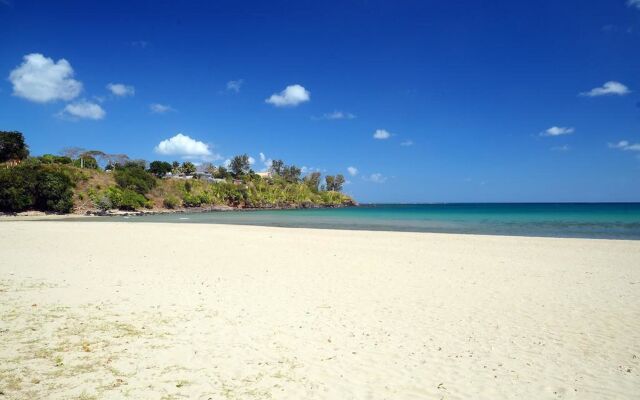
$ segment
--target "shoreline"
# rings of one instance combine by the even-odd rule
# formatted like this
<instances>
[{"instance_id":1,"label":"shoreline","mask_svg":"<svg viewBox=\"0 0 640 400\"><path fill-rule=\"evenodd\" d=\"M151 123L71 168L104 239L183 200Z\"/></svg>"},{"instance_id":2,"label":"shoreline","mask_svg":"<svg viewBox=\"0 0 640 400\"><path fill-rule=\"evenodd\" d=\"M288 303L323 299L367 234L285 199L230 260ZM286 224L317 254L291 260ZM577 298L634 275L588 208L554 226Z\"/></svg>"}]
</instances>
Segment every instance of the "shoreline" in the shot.
<instances>
[{"instance_id":1,"label":"shoreline","mask_svg":"<svg viewBox=\"0 0 640 400\"><path fill-rule=\"evenodd\" d=\"M265 211L289 211L294 209L267 210L263 209L246 209L240 210L232 209L230 210L202 210L195 212L187 210L179 210L169 213L157 213L151 212L131 214L127 212L105 215L71 214L57 214L37 212L27 212L20 215L0 215L0 224L12 222L35 222L62 221L66 223L80 222L109 223L127 223L151 225L209 225L223 227L250 227L271 229L312 230L344 232L387 233L419 234L470 237L495 237L545 239L558 239L600 241L626 241L640 243L640 238L619 236L566 234L547 234L479 231L441 230L434 229L430 230L414 229L410 227L405 228L361 226L309 224L292 224L288 225L281 223L226 221L209 221L205 222L191 221L187 218L182 218L178 221L144 221L118 220L117 217L150 217L163 215L184 214L205 214L228 213L239 211L247 213ZM94 219L108 217L107 221Z\"/></svg>"},{"instance_id":2,"label":"shoreline","mask_svg":"<svg viewBox=\"0 0 640 400\"><path fill-rule=\"evenodd\" d=\"M109 216L138 216L187 213L231 212L240 211L267 211L290 210L319 209L331 209L355 207L360 206L356 201L352 204L332 205L298 205L284 206L262 207L234 207L226 205L211 206L205 207L197 207L168 209L164 208L160 209L145 209L129 211L125 210L108 210L104 211L96 209L88 209L70 213L60 213L32 210L14 213L4 213L0 212L0 220L5 217L9 218L14 217L71 217L94 216L108 217Z\"/></svg>"}]
</instances>

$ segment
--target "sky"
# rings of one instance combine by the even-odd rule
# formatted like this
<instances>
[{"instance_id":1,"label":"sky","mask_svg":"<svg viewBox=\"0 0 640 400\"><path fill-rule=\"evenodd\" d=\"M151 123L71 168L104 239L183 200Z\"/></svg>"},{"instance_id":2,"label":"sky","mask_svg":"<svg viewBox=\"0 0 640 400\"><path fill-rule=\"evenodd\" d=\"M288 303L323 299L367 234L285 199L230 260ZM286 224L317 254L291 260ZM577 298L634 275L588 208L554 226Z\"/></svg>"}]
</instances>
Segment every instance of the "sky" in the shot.
<instances>
[{"instance_id":1,"label":"sky","mask_svg":"<svg viewBox=\"0 0 640 400\"><path fill-rule=\"evenodd\" d=\"M23 131L32 154L56 153L69 146L127 154L134 159L223 163L236 154L249 153L256 171L264 170L273 158L326 174L344 174L348 182L344 190L361 202L489 202L640 201L640 0L440 1L181 1L42 1L0 0L0 130Z\"/></svg>"}]
</instances>

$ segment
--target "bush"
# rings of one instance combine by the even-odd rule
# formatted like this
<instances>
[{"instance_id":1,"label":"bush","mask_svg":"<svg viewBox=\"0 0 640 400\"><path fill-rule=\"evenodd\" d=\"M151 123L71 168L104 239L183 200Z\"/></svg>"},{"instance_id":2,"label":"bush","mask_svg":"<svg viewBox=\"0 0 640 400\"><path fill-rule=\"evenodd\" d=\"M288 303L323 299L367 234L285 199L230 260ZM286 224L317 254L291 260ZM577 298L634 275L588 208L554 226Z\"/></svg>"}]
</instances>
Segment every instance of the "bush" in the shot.
<instances>
[{"instance_id":1,"label":"bush","mask_svg":"<svg viewBox=\"0 0 640 400\"><path fill-rule=\"evenodd\" d=\"M102 194L96 199L95 204L97 208L103 211L107 211L113 208L114 208L113 202L111 200L108 195L104 194Z\"/></svg>"},{"instance_id":2,"label":"bush","mask_svg":"<svg viewBox=\"0 0 640 400\"><path fill-rule=\"evenodd\" d=\"M197 207L203 204L207 204L211 202L211 197L206 193L193 193L187 192L183 194L183 205L186 207Z\"/></svg>"},{"instance_id":3,"label":"bush","mask_svg":"<svg viewBox=\"0 0 640 400\"><path fill-rule=\"evenodd\" d=\"M20 212L32 208L35 203L35 178L29 175L26 170L21 169L21 174L17 172L18 168L4 169L0 169L0 211L5 212Z\"/></svg>"},{"instance_id":4,"label":"bush","mask_svg":"<svg viewBox=\"0 0 640 400\"><path fill-rule=\"evenodd\" d=\"M39 157L38 158L42 164L72 164L73 162L71 158L70 157L62 156L58 156L50 154L46 154Z\"/></svg>"},{"instance_id":5,"label":"bush","mask_svg":"<svg viewBox=\"0 0 640 400\"><path fill-rule=\"evenodd\" d=\"M74 183L69 174L57 169L51 169L35 164L30 164L0 170L0 211L7 212L18 212L30 209L66 213L71 211L73 207L73 199L72 201Z\"/></svg>"},{"instance_id":6,"label":"bush","mask_svg":"<svg viewBox=\"0 0 640 400\"><path fill-rule=\"evenodd\" d=\"M62 173L50 171L41 171L38 175L36 189L36 199L35 206L37 209L64 213L71 211L73 207L73 185L70 178L66 175Z\"/></svg>"},{"instance_id":7,"label":"bush","mask_svg":"<svg viewBox=\"0 0 640 400\"><path fill-rule=\"evenodd\" d=\"M163 203L164 207L170 209L174 209L180 205L180 200L177 198L173 196L167 196L163 201Z\"/></svg>"},{"instance_id":8,"label":"bush","mask_svg":"<svg viewBox=\"0 0 640 400\"><path fill-rule=\"evenodd\" d=\"M151 206L150 202L141 194L129 189L124 189L122 192L122 198L121 202L118 206L119 209L124 210L129 210L133 211L143 207L150 208Z\"/></svg>"},{"instance_id":9,"label":"bush","mask_svg":"<svg viewBox=\"0 0 640 400\"><path fill-rule=\"evenodd\" d=\"M153 175L145 171L143 167L136 163L128 163L121 167L117 167L114 172L114 175L116 182L120 188L134 191L142 195L147 193L156 186L156 180Z\"/></svg>"},{"instance_id":10,"label":"bush","mask_svg":"<svg viewBox=\"0 0 640 400\"><path fill-rule=\"evenodd\" d=\"M137 210L143 207L150 208L152 204L145 196L129 189L123 189L115 186L111 186L97 193L90 191L90 196L95 206L101 210L106 211L112 209L117 209L131 211Z\"/></svg>"}]
</instances>

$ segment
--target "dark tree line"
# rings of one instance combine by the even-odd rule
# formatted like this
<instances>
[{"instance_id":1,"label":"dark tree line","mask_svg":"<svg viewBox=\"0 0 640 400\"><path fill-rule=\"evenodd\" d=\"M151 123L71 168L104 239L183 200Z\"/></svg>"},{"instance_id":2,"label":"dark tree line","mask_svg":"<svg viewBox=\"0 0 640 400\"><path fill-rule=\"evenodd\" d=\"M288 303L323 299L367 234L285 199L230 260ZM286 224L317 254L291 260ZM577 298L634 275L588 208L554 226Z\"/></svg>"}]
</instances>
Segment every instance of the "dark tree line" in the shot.
<instances>
[{"instance_id":1,"label":"dark tree line","mask_svg":"<svg viewBox=\"0 0 640 400\"><path fill-rule=\"evenodd\" d=\"M25 142L23 134L17 131L0 131L0 163L11 163L16 164L28 157L29 153L29 149Z\"/></svg>"}]
</instances>

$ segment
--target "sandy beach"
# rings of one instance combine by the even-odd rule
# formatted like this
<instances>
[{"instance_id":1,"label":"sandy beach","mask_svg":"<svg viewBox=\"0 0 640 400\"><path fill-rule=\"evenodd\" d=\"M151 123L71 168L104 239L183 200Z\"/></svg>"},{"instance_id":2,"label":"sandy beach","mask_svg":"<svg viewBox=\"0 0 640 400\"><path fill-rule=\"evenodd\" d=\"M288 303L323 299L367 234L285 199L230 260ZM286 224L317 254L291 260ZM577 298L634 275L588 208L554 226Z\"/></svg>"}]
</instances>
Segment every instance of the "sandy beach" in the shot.
<instances>
[{"instance_id":1,"label":"sandy beach","mask_svg":"<svg viewBox=\"0 0 640 400\"><path fill-rule=\"evenodd\" d=\"M0 399L541 399L637 399L640 392L640 241L621 241L298 229L196 224L160 224L107 222L9 221L0 221Z\"/></svg>"}]
</instances>

